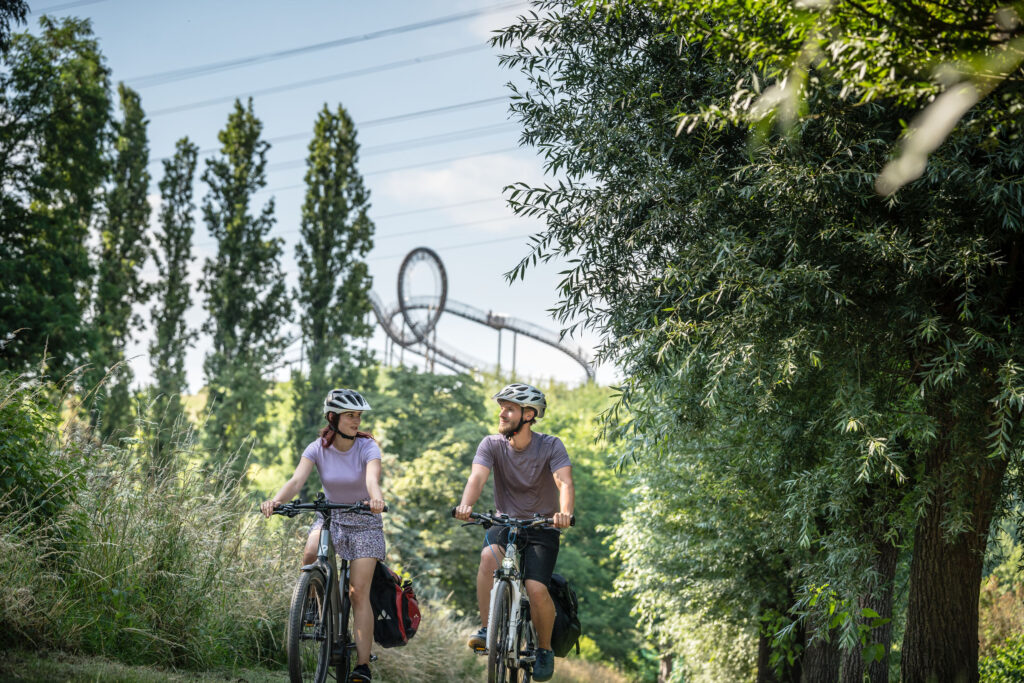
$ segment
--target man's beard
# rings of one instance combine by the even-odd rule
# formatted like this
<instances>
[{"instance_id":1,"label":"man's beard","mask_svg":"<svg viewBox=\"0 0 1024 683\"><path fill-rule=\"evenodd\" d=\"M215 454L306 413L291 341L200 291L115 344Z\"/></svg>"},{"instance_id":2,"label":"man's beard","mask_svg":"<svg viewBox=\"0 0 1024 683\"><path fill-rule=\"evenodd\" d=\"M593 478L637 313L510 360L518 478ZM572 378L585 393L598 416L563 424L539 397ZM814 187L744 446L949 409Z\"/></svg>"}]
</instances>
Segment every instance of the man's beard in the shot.
<instances>
[{"instance_id":1,"label":"man's beard","mask_svg":"<svg viewBox=\"0 0 1024 683\"><path fill-rule=\"evenodd\" d=\"M513 437L518 430L522 425L522 421L517 425L512 425L510 422L509 426L503 428L499 426L499 434L505 438L509 439Z\"/></svg>"}]
</instances>

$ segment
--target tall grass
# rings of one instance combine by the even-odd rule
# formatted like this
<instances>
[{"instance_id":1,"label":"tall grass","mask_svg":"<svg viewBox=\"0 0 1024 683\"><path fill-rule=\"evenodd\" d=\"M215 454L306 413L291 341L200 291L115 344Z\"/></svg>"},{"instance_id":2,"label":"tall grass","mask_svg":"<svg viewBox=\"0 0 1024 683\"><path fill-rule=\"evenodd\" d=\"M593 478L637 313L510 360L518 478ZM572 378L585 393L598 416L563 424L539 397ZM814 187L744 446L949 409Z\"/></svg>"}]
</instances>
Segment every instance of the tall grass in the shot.
<instances>
[{"instance_id":1,"label":"tall grass","mask_svg":"<svg viewBox=\"0 0 1024 683\"><path fill-rule=\"evenodd\" d=\"M286 542L287 527L263 524L247 494L235 483L198 467L183 467L193 443L191 432L177 435L178 454L166 468L153 469L141 440L125 440L115 446L77 449L83 484L72 503L42 521L31 507L18 506L13 495L0 502L0 620L9 641L111 656L128 663L153 663L176 667L199 668L246 662L275 662L281 658L278 640L296 564L293 544Z\"/></svg>"},{"instance_id":2,"label":"tall grass","mask_svg":"<svg viewBox=\"0 0 1024 683\"><path fill-rule=\"evenodd\" d=\"M285 658L282 642L288 606L309 518L263 520L253 494L226 476L229 465L216 472L201 466L194 433L187 423L179 423L158 468L149 447L156 441L145 434L156 426L141 421L136 432L144 436L104 445L94 440L86 426L72 418L61 426L58 414L74 415L62 391L0 375L0 406L32 412L34 431L22 430L33 444L37 460L42 455L61 465L0 492L0 644L4 649L57 650L103 656L129 664L192 670L218 670L257 666L281 668ZM470 625L458 622L441 602L423 605L424 619L417 637L405 648L378 650L377 679L392 682L442 680L468 683L479 679L481 667L462 640ZM0 445L16 449L12 429L2 429ZM60 507L44 504L59 489L63 496ZM0 425L5 428L26 416L17 413ZM56 403L47 401L46 394L62 396ZM0 481L8 463L0 460Z\"/></svg>"}]
</instances>

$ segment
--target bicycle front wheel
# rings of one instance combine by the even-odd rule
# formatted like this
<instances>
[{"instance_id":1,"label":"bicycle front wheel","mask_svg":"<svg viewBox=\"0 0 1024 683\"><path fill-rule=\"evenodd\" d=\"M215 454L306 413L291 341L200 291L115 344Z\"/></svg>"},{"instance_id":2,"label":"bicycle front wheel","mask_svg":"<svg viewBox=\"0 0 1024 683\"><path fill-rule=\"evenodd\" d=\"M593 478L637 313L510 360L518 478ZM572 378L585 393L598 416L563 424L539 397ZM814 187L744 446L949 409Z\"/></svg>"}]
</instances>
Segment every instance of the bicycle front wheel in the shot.
<instances>
[{"instance_id":1,"label":"bicycle front wheel","mask_svg":"<svg viewBox=\"0 0 1024 683\"><path fill-rule=\"evenodd\" d=\"M287 649L290 679L292 683L323 683L327 677L331 661L331 649L334 638L334 617L330 603L326 598L326 583L320 571L308 571L301 574L294 590L288 620Z\"/></svg>"},{"instance_id":2,"label":"bicycle front wheel","mask_svg":"<svg viewBox=\"0 0 1024 683\"><path fill-rule=\"evenodd\" d=\"M338 641L334 659L336 666L336 680L340 683L345 683L354 666L356 655L356 649L351 622L351 604L348 594L343 592L341 598L340 617L340 636Z\"/></svg>"},{"instance_id":3,"label":"bicycle front wheel","mask_svg":"<svg viewBox=\"0 0 1024 683\"><path fill-rule=\"evenodd\" d=\"M507 581L498 580L492 590L496 591L488 621L487 645L488 649L488 683L518 683L520 670L512 665L512 661L518 658L518 654L509 650L509 639L511 615L511 590Z\"/></svg>"}]
</instances>

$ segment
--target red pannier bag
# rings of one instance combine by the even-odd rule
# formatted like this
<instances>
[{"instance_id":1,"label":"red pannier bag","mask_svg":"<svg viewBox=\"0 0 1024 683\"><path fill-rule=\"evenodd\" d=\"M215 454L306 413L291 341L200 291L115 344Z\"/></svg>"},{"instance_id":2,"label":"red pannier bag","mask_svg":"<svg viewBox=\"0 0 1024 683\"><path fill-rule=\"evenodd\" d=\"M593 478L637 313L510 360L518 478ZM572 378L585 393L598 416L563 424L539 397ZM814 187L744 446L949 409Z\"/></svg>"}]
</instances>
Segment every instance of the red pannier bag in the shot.
<instances>
[{"instance_id":1,"label":"red pannier bag","mask_svg":"<svg viewBox=\"0 0 1024 683\"><path fill-rule=\"evenodd\" d=\"M416 634L421 618L418 602L413 590L411 581L402 581L400 576L378 560L370 587L370 599L374 615L374 640L384 648L403 646Z\"/></svg>"}]
</instances>

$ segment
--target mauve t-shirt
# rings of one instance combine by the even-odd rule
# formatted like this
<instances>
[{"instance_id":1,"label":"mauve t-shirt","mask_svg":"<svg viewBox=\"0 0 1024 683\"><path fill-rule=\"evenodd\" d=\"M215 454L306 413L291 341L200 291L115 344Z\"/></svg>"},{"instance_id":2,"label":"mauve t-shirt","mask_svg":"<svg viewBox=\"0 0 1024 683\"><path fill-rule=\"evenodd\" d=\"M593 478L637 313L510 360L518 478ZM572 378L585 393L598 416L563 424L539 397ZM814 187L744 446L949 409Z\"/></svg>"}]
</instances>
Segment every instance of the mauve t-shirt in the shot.
<instances>
[{"instance_id":1,"label":"mauve t-shirt","mask_svg":"<svg viewBox=\"0 0 1024 683\"><path fill-rule=\"evenodd\" d=\"M353 446L347 451L340 451L332 445L325 448L319 438L308 445L302 455L314 463L319 473L328 502L342 504L357 503L368 499L369 495L366 485L366 465L369 461L381 459L381 453L377 444L373 439L360 437L355 439Z\"/></svg>"},{"instance_id":2,"label":"mauve t-shirt","mask_svg":"<svg viewBox=\"0 0 1024 683\"><path fill-rule=\"evenodd\" d=\"M530 443L524 451L515 451L507 439L499 434L486 436L478 447L473 463L483 465L494 472L494 494L497 511L518 518L527 518L539 513L548 517L559 511L559 494L552 473L572 463L561 440L556 437L540 433L533 433Z\"/></svg>"}]
</instances>

